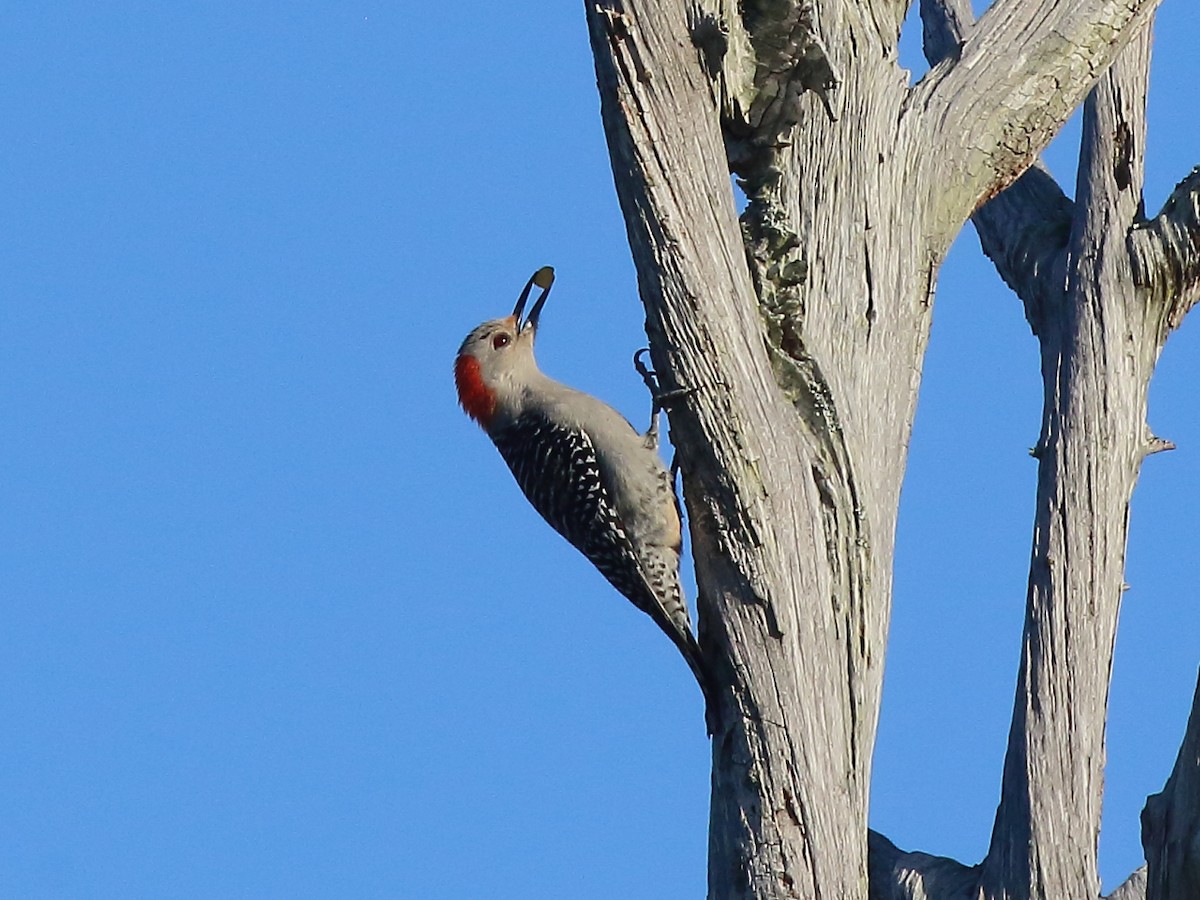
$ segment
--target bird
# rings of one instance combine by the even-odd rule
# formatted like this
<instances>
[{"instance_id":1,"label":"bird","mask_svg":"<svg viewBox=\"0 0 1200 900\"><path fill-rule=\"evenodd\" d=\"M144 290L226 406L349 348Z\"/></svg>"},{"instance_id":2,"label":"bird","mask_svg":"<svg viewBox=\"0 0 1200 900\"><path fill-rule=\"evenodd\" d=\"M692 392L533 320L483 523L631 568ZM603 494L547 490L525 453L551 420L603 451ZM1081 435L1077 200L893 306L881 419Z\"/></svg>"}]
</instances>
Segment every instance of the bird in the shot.
<instances>
[{"instance_id":1,"label":"bird","mask_svg":"<svg viewBox=\"0 0 1200 900\"><path fill-rule=\"evenodd\" d=\"M679 573L682 536L680 512L672 478L658 453L658 395L654 397L650 429L640 434L626 418L602 400L553 380L540 370L533 354L540 316L554 281L554 270L547 265L537 270L526 283L511 315L481 323L465 337L455 359L454 374L459 403L494 443L528 501L546 522L581 552L618 592L654 621L682 655L704 693L710 735L715 694L681 589ZM542 291L523 320L521 316L534 286ZM638 366L654 392L647 372Z\"/></svg>"}]
</instances>

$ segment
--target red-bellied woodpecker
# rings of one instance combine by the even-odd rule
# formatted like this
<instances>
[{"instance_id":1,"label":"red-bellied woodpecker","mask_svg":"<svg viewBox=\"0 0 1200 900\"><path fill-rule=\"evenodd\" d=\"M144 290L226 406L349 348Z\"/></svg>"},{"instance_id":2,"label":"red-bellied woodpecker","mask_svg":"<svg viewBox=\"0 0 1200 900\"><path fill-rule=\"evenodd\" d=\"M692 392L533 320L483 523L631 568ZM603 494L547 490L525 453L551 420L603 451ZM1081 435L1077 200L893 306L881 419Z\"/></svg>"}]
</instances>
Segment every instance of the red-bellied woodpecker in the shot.
<instances>
[{"instance_id":1,"label":"red-bellied woodpecker","mask_svg":"<svg viewBox=\"0 0 1200 900\"><path fill-rule=\"evenodd\" d=\"M678 580L682 528L671 477L657 452L657 401L648 433L640 435L621 414L600 400L550 379L539 370L532 352L540 314L553 282L553 270L546 266L530 277L511 316L479 324L462 342L455 364L455 379L461 405L492 439L530 503L553 528L584 554L607 580L639 609L648 614L677 647L697 679L712 710L709 681ZM542 290L524 322L520 317L534 285Z\"/></svg>"}]
</instances>

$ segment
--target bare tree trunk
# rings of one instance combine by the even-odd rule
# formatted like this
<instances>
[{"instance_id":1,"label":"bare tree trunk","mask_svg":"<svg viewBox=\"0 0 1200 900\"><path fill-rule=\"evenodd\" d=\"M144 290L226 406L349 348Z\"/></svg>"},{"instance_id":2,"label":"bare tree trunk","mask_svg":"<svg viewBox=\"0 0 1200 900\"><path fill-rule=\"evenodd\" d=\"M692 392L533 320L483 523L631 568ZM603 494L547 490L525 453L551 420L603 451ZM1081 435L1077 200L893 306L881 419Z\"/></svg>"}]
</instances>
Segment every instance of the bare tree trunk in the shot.
<instances>
[{"instance_id":1,"label":"bare tree trunk","mask_svg":"<svg viewBox=\"0 0 1200 900\"><path fill-rule=\"evenodd\" d=\"M1133 284L1125 237L1139 214L1142 169L1129 156L1144 147L1144 88L1149 60L1149 33L1145 30L1121 56L1087 101L1075 216L1067 249L1067 284L1061 296L1042 306L1034 326L1041 346L1044 404L1042 433L1035 451L1040 463L1027 612L1014 713L995 828L982 879L986 897L1089 897L1099 895L1097 851L1103 785L1104 733L1112 658L1121 596L1130 499L1143 457L1156 448L1145 424L1147 388L1160 347L1158 323Z\"/></svg>"},{"instance_id":2,"label":"bare tree trunk","mask_svg":"<svg viewBox=\"0 0 1200 900\"><path fill-rule=\"evenodd\" d=\"M1179 254L1180 219L1163 214L1159 234L1175 236L1169 250L1161 239L1140 238L1157 260L1155 276L1135 249L1145 226L1141 197L1145 140L1144 108L1150 53L1150 31L1147 26L1120 55L1086 101L1076 200L1072 205L1044 171L1035 168L974 216L984 249L1025 303L1026 313L1041 346L1045 392L1042 434L1035 452L1039 459L1038 499L1023 650L999 810L981 880L983 897L1097 896L1096 852L1103 787L1104 727L1123 576L1130 498L1144 456L1170 446L1151 435L1145 423L1148 384L1164 342L1190 300L1155 285L1170 277L1175 292L1195 291L1195 255ZM970 7L957 0L923 0L927 51L936 60L969 29ZM1138 896L1145 879L1134 878L1120 889L1124 896ZM1196 234L1194 204L1183 222Z\"/></svg>"},{"instance_id":3,"label":"bare tree trunk","mask_svg":"<svg viewBox=\"0 0 1200 900\"><path fill-rule=\"evenodd\" d=\"M710 898L867 898L902 897L992 896L1073 898L1098 895L1095 849L1108 675L1121 585L1128 499L1142 456L1154 446L1144 428L1145 387L1166 331L1145 304L1124 239L1139 213L1141 159L1114 166L1142 144L1140 97L1124 95L1120 75L1094 97L1079 212L1042 182L1034 194L1067 223L1067 250L1048 254L1015 225L1005 251L1025 263L1047 261L1070 281L1052 292L1049 272L1013 265L1013 275L1035 286L1047 406L1041 443L1038 515L1021 677L993 847L981 868L901 851L866 829L867 796L889 613L896 516L938 265L957 230L980 203L1016 180L1124 45L1143 30L1156 1L1002 2L975 27L961 10L940 64L911 89L896 62L896 41L907 3L896 0L830 0L823 2L601 0L586 6L614 175L636 264L656 369L695 391L671 411L672 437L681 458L700 593L701 643L724 691L714 743L709 886ZM1123 61L1137 79L1149 54L1145 39ZM736 173L749 201L739 223L729 178ZM1105 136L1109 108L1132 132ZM1139 258L1162 251L1157 240Z\"/></svg>"}]
</instances>

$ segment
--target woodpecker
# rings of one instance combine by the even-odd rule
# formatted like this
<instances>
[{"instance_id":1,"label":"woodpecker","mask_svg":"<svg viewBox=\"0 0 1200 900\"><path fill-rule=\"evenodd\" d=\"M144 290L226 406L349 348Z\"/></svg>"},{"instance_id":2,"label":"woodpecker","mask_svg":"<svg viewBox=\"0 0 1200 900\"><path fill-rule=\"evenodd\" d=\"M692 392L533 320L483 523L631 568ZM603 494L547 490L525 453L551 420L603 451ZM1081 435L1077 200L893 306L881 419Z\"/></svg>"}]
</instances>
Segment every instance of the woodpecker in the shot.
<instances>
[{"instance_id":1,"label":"woodpecker","mask_svg":"<svg viewBox=\"0 0 1200 900\"><path fill-rule=\"evenodd\" d=\"M479 324L463 341L455 361L455 379L460 404L491 438L527 499L543 518L585 556L616 589L657 624L679 650L700 685L711 716L713 692L680 587L681 520L671 478L657 451L658 396L653 405L651 428L641 435L622 415L601 400L552 380L539 370L533 353L539 318L554 280L553 268L542 267L528 280L511 315ZM523 322L521 316L534 285L542 291Z\"/></svg>"}]
</instances>

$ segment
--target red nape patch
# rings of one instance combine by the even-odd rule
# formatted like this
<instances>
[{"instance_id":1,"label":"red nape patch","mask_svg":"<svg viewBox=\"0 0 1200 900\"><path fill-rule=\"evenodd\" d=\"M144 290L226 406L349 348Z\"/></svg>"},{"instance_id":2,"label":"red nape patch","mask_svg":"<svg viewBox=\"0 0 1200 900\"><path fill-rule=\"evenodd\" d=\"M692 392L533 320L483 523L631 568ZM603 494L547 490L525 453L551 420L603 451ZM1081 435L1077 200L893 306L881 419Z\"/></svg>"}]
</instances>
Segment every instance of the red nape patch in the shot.
<instances>
[{"instance_id":1,"label":"red nape patch","mask_svg":"<svg viewBox=\"0 0 1200 900\"><path fill-rule=\"evenodd\" d=\"M461 355L455 361L455 380L460 403L466 413L482 425L486 426L494 414L496 402L495 393L482 381L479 362L471 356Z\"/></svg>"}]
</instances>

